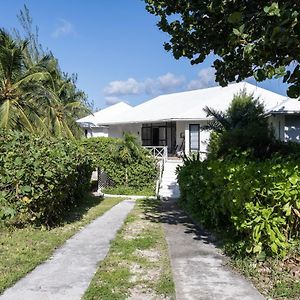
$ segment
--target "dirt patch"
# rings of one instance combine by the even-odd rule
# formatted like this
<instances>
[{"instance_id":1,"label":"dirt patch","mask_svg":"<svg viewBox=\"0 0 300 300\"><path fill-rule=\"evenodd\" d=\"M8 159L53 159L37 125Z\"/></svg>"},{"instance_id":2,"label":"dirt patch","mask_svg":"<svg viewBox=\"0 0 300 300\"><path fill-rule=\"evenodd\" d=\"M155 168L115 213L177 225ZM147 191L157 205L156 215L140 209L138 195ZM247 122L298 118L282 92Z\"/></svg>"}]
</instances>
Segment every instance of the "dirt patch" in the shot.
<instances>
[{"instance_id":1,"label":"dirt patch","mask_svg":"<svg viewBox=\"0 0 300 300\"><path fill-rule=\"evenodd\" d=\"M135 252L136 255L141 257L144 258L145 258L151 262L155 262L159 261L160 255L160 254L157 250L153 249L142 250L138 249Z\"/></svg>"},{"instance_id":2,"label":"dirt patch","mask_svg":"<svg viewBox=\"0 0 300 300\"><path fill-rule=\"evenodd\" d=\"M149 289L144 289L143 291L143 288L139 286L136 287L130 290L131 297L127 298L129 300L142 300L140 299L147 300L151 300L162 299L164 298L159 298L159 296L154 293Z\"/></svg>"},{"instance_id":3,"label":"dirt patch","mask_svg":"<svg viewBox=\"0 0 300 300\"><path fill-rule=\"evenodd\" d=\"M124 236L122 237L126 240L131 240L136 238L137 236L142 234L145 229L146 229L148 224L145 221L141 220L140 221L136 221L132 223L128 224L124 231Z\"/></svg>"}]
</instances>

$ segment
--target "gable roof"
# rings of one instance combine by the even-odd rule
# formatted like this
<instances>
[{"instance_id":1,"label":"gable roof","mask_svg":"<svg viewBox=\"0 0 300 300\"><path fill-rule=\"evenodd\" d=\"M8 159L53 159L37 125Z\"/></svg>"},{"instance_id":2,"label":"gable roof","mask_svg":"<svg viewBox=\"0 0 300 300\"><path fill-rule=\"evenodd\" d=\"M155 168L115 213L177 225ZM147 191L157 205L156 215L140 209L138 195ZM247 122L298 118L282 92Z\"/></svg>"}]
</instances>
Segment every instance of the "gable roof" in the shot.
<instances>
[{"instance_id":1,"label":"gable roof","mask_svg":"<svg viewBox=\"0 0 300 300\"><path fill-rule=\"evenodd\" d=\"M273 108L269 113L270 114L300 114L300 101L296 99L287 99L280 104Z\"/></svg>"},{"instance_id":2,"label":"gable roof","mask_svg":"<svg viewBox=\"0 0 300 300\"><path fill-rule=\"evenodd\" d=\"M98 126L98 124L105 125L112 122L118 121L119 117L123 114L130 111L130 110L134 108L128 104L124 102L119 102L95 113L87 116L76 121L81 127L89 127Z\"/></svg>"},{"instance_id":3,"label":"gable roof","mask_svg":"<svg viewBox=\"0 0 300 300\"><path fill-rule=\"evenodd\" d=\"M270 111L274 107L283 102L287 97L275 93L245 82L240 82L242 83L231 84L226 87L220 87L220 86L184 92L162 95L141 104L131 109L115 118L110 120L110 122L98 121L98 125L120 124L133 123L146 123L185 120L204 120L208 119L203 109L206 106L223 111L227 109L232 100L234 95L245 88L248 93L253 93L254 97L260 99L260 101L264 103L266 111Z\"/></svg>"}]
</instances>

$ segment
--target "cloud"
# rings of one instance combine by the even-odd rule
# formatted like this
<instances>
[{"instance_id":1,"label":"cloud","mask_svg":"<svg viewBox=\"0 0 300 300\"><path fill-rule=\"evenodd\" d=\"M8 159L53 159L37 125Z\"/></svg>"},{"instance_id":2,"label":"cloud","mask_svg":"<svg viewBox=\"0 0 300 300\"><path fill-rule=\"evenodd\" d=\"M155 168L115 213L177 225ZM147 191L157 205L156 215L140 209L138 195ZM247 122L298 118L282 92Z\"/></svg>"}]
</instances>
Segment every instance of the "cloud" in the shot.
<instances>
[{"instance_id":1,"label":"cloud","mask_svg":"<svg viewBox=\"0 0 300 300\"><path fill-rule=\"evenodd\" d=\"M109 85L105 87L103 91L105 95L110 96L117 96L132 95L136 95L141 93L141 87L139 82L137 82L134 78L130 78L125 81L113 81L108 84Z\"/></svg>"},{"instance_id":2,"label":"cloud","mask_svg":"<svg viewBox=\"0 0 300 300\"><path fill-rule=\"evenodd\" d=\"M194 80L192 80L188 83L187 88L188 90L192 90L210 87L216 85L215 78L215 70L212 68L206 68L201 70L200 70L197 75L198 78Z\"/></svg>"},{"instance_id":3,"label":"cloud","mask_svg":"<svg viewBox=\"0 0 300 300\"><path fill-rule=\"evenodd\" d=\"M52 34L52 37L57 38L66 36L71 35L75 35L75 32L74 25L68 21L64 19L60 19L58 24L55 30Z\"/></svg>"},{"instance_id":4,"label":"cloud","mask_svg":"<svg viewBox=\"0 0 300 300\"><path fill-rule=\"evenodd\" d=\"M185 78L182 76L177 76L171 73L168 73L164 75L158 77L158 81L161 90L166 90L181 87L185 81Z\"/></svg>"},{"instance_id":5,"label":"cloud","mask_svg":"<svg viewBox=\"0 0 300 300\"><path fill-rule=\"evenodd\" d=\"M106 96L105 99L105 104L109 106L120 102L127 102L118 97L114 96Z\"/></svg>"},{"instance_id":6,"label":"cloud","mask_svg":"<svg viewBox=\"0 0 300 300\"><path fill-rule=\"evenodd\" d=\"M177 76L171 73L167 73L163 75L156 78L148 78L143 81L137 81L136 79L132 78L122 81L111 81L103 90L104 95L110 97L114 97L136 95L144 94L153 95L157 95L180 90L183 88L186 79L182 76Z\"/></svg>"},{"instance_id":7,"label":"cloud","mask_svg":"<svg viewBox=\"0 0 300 300\"><path fill-rule=\"evenodd\" d=\"M109 82L107 86L103 88L103 93L105 97L106 103L107 105L111 105L123 101L120 97L139 95L146 94L150 96L157 96L163 94L182 91L187 90L191 90L204 88L214 86L216 85L214 72L215 72L213 68L206 68L199 71L196 79L186 82L186 78L183 76L179 76L169 72L163 75L159 76L155 78L148 78L142 81L139 81L133 78L129 78L126 80L118 80Z\"/></svg>"},{"instance_id":8,"label":"cloud","mask_svg":"<svg viewBox=\"0 0 300 300\"><path fill-rule=\"evenodd\" d=\"M184 85L185 81L185 80L184 76L179 76L175 75L172 73L167 73L154 79L150 78L146 79L144 83L143 82L144 88L144 92L149 95L157 95L166 93L170 92L174 92L182 89Z\"/></svg>"}]
</instances>

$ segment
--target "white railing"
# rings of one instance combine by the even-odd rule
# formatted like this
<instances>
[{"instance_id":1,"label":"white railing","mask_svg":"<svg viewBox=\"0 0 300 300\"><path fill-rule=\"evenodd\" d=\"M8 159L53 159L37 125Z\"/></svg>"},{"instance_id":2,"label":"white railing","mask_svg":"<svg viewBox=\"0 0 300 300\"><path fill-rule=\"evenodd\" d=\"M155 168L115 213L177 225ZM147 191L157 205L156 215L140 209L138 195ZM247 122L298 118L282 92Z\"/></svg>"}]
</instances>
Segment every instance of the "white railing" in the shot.
<instances>
[{"instance_id":1,"label":"white railing","mask_svg":"<svg viewBox=\"0 0 300 300\"><path fill-rule=\"evenodd\" d=\"M164 165L167 160L168 156L168 147L166 146L144 146L144 148L148 149L153 157L157 159L158 161L159 174L158 178L156 182L156 196L160 195L159 194L159 191L162 179L163 169L164 171Z\"/></svg>"},{"instance_id":2,"label":"white railing","mask_svg":"<svg viewBox=\"0 0 300 300\"><path fill-rule=\"evenodd\" d=\"M165 162L167 160L168 156L168 147L166 146L144 146L144 148L148 149L153 156L158 159L162 159Z\"/></svg>"},{"instance_id":3,"label":"white railing","mask_svg":"<svg viewBox=\"0 0 300 300\"><path fill-rule=\"evenodd\" d=\"M156 188L155 195L157 196L159 195L159 191L162 180L162 176L164 168L164 160L162 159L158 161L159 174L158 178L156 182Z\"/></svg>"}]
</instances>

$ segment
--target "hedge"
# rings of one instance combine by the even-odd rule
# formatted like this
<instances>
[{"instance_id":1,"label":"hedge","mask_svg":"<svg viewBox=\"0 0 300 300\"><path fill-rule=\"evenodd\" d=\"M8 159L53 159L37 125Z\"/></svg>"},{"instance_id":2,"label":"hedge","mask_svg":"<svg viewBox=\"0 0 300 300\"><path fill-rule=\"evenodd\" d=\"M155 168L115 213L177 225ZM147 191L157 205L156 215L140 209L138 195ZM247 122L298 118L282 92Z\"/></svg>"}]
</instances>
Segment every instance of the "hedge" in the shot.
<instances>
[{"instance_id":1,"label":"hedge","mask_svg":"<svg viewBox=\"0 0 300 300\"><path fill-rule=\"evenodd\" d=\"M275 157L262 161L251 160L245 152L237 155L228 156L222 159L200 161L196 159L186 159L184 165L178 169L178 177L181 194L181 202L190 212L194 212L194 216L207 227L227 230L239 240L237 250L241 253L252 253L260 256L271 255L277 255L284 256L294 240L299 239L300 231L300 172L300 159L290 159L286 157Z\"/></svg>"},{"instance_id":2,"label":"hedge","mask_svg":"<svg viewBox=\"0 0 300 300\"><path fill-rule=\"evenodd\" d=\"M121 186L129 187L138 190L145 188L154 188L157 175L156 161L147 151L140 146L138 146L138 155L130 162L122 161L119 159L118 150L119 146L122 141L121 139L108 137L100 137L98 138L91 138L82 140L80 143L86 150L86 151L92 159L93 157L94 167L100 167L100 169L106 173L113 182L116 187Z\"/></svg>"},{"instance_id":3,"label":"hedge","mask_svg":"<svg viewBox=\"0 0 300 300\"><path fill-rule=\"evenodd\" d=\"M34 136L24 133L8 131L0 131L0 172L1 176L0 181L0 218L8 222L21 225L27 223L42 224L51 225L60 219L64 212L78 201L85 191L89 190L89 186L92 169L91 160L85 155L84 150L73 142L68 140L49 138Z\"/></svg>"}]
</instances>

